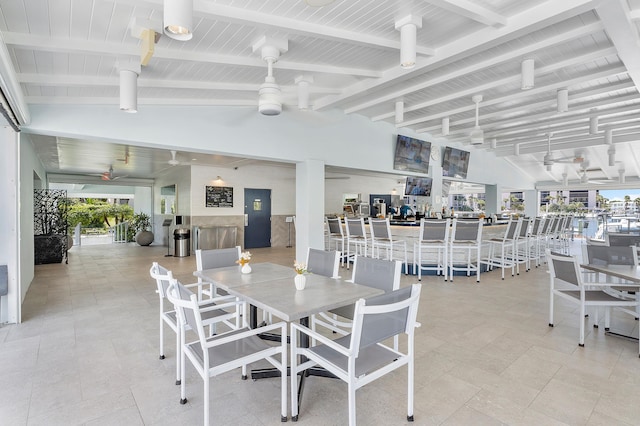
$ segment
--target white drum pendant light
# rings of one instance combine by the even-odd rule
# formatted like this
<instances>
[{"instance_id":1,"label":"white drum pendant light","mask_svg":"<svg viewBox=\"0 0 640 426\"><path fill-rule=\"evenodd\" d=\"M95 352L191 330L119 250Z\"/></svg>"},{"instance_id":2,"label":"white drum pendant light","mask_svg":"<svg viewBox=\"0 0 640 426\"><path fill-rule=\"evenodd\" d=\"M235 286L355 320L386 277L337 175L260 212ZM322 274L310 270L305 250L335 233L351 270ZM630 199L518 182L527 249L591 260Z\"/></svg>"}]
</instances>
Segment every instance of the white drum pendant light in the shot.
<instances>
[{"instance_id":1,"label":"white drum pendant light","mask_svg":"<svg viewBox=\"0 0 640 426\"><path fill-rule=\"evenodd\" d=\"M568 89L559 89L557 92L557 112L561 113L569 111L568 110Z\"/></svg>"},{"instance_id":2,"label":"white drum pendant light","mask_svg":"<svg viewBox=\"0 0 640 426\"><path fill-rule=\"evenodd\" d=\"M522 62L521 67L521 89L524 90L532 89L534 86L534 59L527 59Z\"/></svg>"},{"instance_id":3,"label":"white drum pendant light","mask_svg":"<svg viewBox=\"0 0 640 426\"><path fill-rule=\"evenodd\" d=\"M401 35L401 51L400 66L405 69L410 69L414 67L416 63L417 28L422 28L422 17L410 15L407 16L395 22L395 29L400 31Z\"/></svg>"},{"instance_id":4,"label":"white drum pendant light","mask_svg":"<svg viewBox=\"0 0 640 426\"><path fill-rule=\"evenodd\" d=\"M176 40L183 41L190 40L193 36L193 0L164 0L163 23L164 32L167 36Z\"/></svg>"},{"instance_id":5,"label":"white drum pendant light","mask_svg":"<svg viewBox=\"0 0 640 426\"><path fill-rule=\"evenodd\" d=\"M138 73L132 70L122 69L120 72L120 110L130 113L137 113L137 83Z\"/></svg>"},{"instance_id":6,"label":"white drum pendant light","mask_svg":"<svg viewBox=\"0 0 640 426\"><path fill-rule=\"evenodd\" d=\"M395 123L398 124L402 123L404 120L404 102L402 101L396 101L395 106Z\"/></svg>"},{"instance_id":7,"label":"white drum pendant light","mask_svg":"<svg viewBox=\"0 0 640 426\"><path fill-rule=\"evenodd\" d=\"M450 133L450 118L448 117L446 117L442 119L442 135L444 136L448 136Z\"/></svg>"},{"instance_id":8,"label":"white drum pendant light","mask_svg":"<svg viewBox=\"0 0 640 426\"><path fill-rule=\"evenodd\" d=\"M476 95L472 97L472 101L476 104L475 111L475 126L470 134L470 141L472 145L479 145L483 144L484 140L484 134L482 129L479 125L479 104L483 99L482 95Z\"/></svg>"}]
</instances>

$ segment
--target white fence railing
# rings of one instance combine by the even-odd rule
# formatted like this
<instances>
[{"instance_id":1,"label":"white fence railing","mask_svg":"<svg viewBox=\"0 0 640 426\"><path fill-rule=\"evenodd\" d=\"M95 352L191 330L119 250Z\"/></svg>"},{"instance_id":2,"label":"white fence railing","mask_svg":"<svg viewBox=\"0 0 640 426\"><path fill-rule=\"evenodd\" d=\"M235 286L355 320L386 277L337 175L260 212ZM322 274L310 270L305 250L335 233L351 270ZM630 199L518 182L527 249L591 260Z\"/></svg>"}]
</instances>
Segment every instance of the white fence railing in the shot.
<instances>
[{"instance_id":1,"label":"white fence railing","mask_svg":"<svg viewBox=\"0 0 640 426\"><path fill-rule=\"evenodd\" d=\"M129 224L128 222L122 222L122 223L115 225L110 228L110 232L112 235L114 243L127 243L127 236Z\"/></svg>"}]
</instances>

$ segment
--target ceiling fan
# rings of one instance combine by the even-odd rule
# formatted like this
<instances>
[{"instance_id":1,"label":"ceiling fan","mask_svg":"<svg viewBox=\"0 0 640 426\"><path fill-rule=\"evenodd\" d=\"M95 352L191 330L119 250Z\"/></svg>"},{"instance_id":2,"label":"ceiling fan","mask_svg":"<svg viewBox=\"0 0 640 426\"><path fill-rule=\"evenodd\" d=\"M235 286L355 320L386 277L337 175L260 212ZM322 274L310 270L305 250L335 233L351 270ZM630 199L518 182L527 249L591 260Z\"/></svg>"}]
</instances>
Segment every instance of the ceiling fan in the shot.
<instances>
[{"instance_id":1,"label":"ceiling fan","mask_svg":"<svg viewBox=\"0 0 640 426\"><path fill-rule=\"evenodd\" d=\"M548 149L543 159L543 164L549 168L556 163L570 163L579 164L585 161L583 156L577 154L573 156L565 157L554 158L551 149L551 138L552 134L550 133L546 136L548 136Z\"/></svg>"},{"instance_id":2,"label":"ceiling fan","mask_svg":"<svg viewBox=\"0 0 640 426\"><path fill-rule=\"evenodd\" d=\"M112 165L110 165L109 170L99 175L103 181L114 181L123 178L127 177L127 175L115 176L114 175L114 171Z\"/></svg>"}]
</instances>

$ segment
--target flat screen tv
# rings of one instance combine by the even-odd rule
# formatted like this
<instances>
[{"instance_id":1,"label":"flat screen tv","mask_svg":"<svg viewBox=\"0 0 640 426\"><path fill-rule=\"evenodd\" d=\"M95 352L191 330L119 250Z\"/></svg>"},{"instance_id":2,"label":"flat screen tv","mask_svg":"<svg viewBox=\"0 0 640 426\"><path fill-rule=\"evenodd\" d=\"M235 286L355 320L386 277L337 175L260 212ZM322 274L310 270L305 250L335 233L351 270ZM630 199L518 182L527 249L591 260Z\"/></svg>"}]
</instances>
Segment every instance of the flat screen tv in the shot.
<instances>
[{"instance_id":1,"label":"flat screen tv","mask_svg":"<svg viewBox=\"0 0 640 426\"><path fill-rule=\"evenodd\" d=\"M432 187L432 178L426 177L407 177L405 185L405 195L413 195L430 196Z\"/></svg>"},{"instance_id":2,"label":"flat screen tv","mask_svg":"<svg viewBox=\"0 0 640 426\"><path fill-rule=\"evenodd\" d=\"M443 167L443 176L466 179L468 169L470 152L450 147L446 147L444 151L442 169Z\"/></svg>"},{"instance_id":3,"label":"flat screen tv","mask_svg":"<svg viewBox=\"0 0 640 426\"><path fill-rule=\"evenodd\" d=\"M431 147L431 143L406 136L398 135L397 137L395 154L394 159L394 170L409 171L427 174L428 170Z\"/></svg>"}]
</instances>

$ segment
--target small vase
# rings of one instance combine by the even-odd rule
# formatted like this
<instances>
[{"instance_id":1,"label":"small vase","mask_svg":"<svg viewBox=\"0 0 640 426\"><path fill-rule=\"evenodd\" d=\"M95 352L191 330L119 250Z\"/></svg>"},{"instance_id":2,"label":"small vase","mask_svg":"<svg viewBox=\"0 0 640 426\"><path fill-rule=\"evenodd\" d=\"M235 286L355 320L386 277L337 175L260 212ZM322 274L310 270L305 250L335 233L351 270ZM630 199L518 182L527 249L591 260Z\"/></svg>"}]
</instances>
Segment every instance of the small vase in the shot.
<instances>
[{"instance_id":1,"label":"small vase","mask_svg":"<svg viewBox=\"0 0 640 426\"><path fill-rule=\"evenodd\" d=\"M306 277L302 274L297 274L294 279L295 285L297 290L302 290L305 288L306 282Z\"/></svg>"},{"instance_id":2,"label":"small vase","mask_svg":"<svg viewBox=\"0 0 640 426\"><path fill-rule=\"evenodd\" d=\"M247 274L251 273L252 270L249 264L250 263L246 263L242 266L241 271L243 274Z\"/></svg>"}]
</instances>

